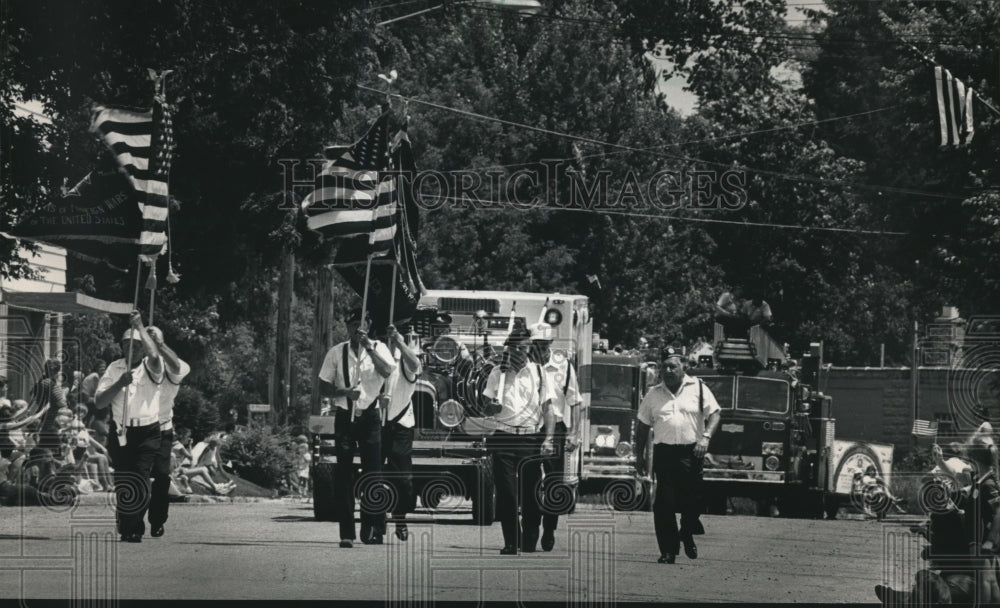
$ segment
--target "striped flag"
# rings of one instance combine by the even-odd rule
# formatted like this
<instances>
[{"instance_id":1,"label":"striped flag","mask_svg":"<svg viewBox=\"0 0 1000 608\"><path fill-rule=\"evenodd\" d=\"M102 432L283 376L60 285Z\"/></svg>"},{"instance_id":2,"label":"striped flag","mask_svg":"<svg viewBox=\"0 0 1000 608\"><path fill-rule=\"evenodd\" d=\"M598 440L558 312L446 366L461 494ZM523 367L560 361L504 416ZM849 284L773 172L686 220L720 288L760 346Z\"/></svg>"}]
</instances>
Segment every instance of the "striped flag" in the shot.
<instances>
[{"instance_id":1,"label":"striped flag","mask_svg":"<svg viewBox=\"0 0 1000 608\"><path fill-rule=\"evenodd\" d=\"M941 141L940 146L957 146L970 144L975 133L973 117L973 98L975 94L971 87L967 88L961 81L953 77L949 71L938 66L934 68L936 88L936 94Z\"/></svg>"},{"instance_id":2,"label":"striped flag","mask_svg":"<svg viewBox=\"0 0 1000 608\"><path fill-rule=\"evenodd\" d=\"M169 173L173 143L171 112L173 108L158 98L152 110L143 112L95 106L92 119L91 130L100 134L124 171L132 187L141 194L139 204L142 217L142 229L139 236L140 258L151 264L165 247L168 209L169 204L167 178Z\"/></svg>"},{"instance_id":3,"label":"striped flag","mask_svg":"<svg viewBox=\"0 0 1000 608\"><path fill-rule=\"evenodd\" d=\"M395 135L391 147L388 140L389 116L387 112L382 114L362 138L351 146L329 148L326 155L335 157L326 163L316 181L316 189L302 201L308 217L307 226L331 239L363 236L366 243L370 243L369 254L378 255L387 253L392 247L398 224L397 177L386 172L392 169L391 154L402 140L402 130Z\"/></svg>"},{"instance_id":4,"label":"striped flag","mask_svg":"<svg viewBox=\"0 0 1000 608\"><path fill-rule=\"evenodd\" d=\"M417 234L419 209L410 189L398 186L403 174L413 175L416 170L405 125L392 136L390 165L396 170L392 178L397 184L391 190L393 211L394 231L386 247L379 243L372 245L369 235L362 234L343 240L333 262L339 273L360 294L364 291L366 262L369 254L374 254L369 286L376 297L369 300L374 328L379 329L390 323L400 325L411 319L421 296L425 291L416 263ZM392 291L395 295L393 319L388 318ZM397 270L393 284L393 267Z\"/></svg>"},{"instance_id":5,"label":"striped flag","mask_svg":"<svg viewBox=\"0 0 1000 608\"><path fill-rule=\"evenodd\" d=\"M938 427L938 421L926 421L928 420L914 419L912 430L912 435L919 437L934 437L937 435Z\"/></svg>"}]
</instances>

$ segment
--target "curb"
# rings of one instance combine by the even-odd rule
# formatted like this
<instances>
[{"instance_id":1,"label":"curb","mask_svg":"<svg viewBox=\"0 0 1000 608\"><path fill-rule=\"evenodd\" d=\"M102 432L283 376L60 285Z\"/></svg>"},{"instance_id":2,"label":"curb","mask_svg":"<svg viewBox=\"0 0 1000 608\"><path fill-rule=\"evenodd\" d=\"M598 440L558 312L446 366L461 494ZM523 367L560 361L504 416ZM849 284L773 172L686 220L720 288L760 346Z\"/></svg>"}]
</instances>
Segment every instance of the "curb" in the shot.
<instances>
[{"instance_id":1,"label":"curb","mask_svg":"<svg viewBox=\"0 0 1000 608\"><path fill-rule=\"evenodd\" d=\"M281 501L281 498L242 496L220 496L198 495L188 495L188 500L184 501L170 502L171 507L178 506L235 503L249 503ZM100 493L83 494L79 495L76 506L114 506L115 500L112 493L98 492Z\"/></svg>"}]
</instances>

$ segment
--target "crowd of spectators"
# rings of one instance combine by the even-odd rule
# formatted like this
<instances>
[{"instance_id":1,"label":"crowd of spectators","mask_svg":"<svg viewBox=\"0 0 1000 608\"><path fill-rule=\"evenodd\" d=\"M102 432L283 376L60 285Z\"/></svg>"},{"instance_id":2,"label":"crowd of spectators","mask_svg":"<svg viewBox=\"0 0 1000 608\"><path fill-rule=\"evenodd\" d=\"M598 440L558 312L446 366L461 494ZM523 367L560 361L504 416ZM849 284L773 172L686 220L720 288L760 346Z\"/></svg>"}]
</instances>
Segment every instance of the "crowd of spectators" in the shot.
<instances>
[{"instance_id":1,"label":"crowd of spectators","mask_svg":"<svg viewBox=\"0 0 1000 608\"><path fill-rule=\"evenodd\" d=\"M7 378L0 377L0 505L37 504L47 498L58 500L82 494L113 491L113 464L106 448L109 430L107 409L102 411L95 409L95 396L99 381L108 365L100 359L88 375L78 371L67 372L57 360L45 361L42 375L23 398L9 399ZM194 492L193 483L219 495L229 494L236 486L219 465L219 450L222 440L221 434L214 434L193 446L189 430L178 429L172 460L171 493L180 497Z\"/></svg>"}]
</instances>

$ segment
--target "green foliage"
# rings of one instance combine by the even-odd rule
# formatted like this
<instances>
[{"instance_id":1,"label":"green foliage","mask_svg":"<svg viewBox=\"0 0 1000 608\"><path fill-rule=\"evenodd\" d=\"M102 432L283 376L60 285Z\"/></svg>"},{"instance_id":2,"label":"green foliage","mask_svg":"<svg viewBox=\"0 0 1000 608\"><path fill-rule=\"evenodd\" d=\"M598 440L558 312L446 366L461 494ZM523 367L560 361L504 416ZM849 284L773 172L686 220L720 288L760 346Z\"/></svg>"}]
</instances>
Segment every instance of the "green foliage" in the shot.
<instances>
[{"instance_id":1,"label":"green foliage","mask_svg":"<svg viewBox=\"0 0 1000 608\"><path fill-rule=\"evenodd\" d=\"M239 432L231 433L220 454L221 461L232 460L234 469L240 477L263 487L274 489L293 472L294 464L291 448L291 439L285 429L259 426L254 426Z\"/></svg>"},{"instance_id":2,"label":"green foliage","mask_svg":"<svg viewBox=\"0 0 1000 608\"><path fill-rule=\"evenodd\" d=\"M191 431L191 436L195 442L200 441L217 429L220 421L219 411L205 396L201 390L186 383L181 385L174 403L173 422L175 428L185 428Z\"/></svg>"},{"instance_id":3,"label":"green foliage","mask_svg":"<svg viewBox=\"0 0 1000 608\"><path fill-rule=\"evenodd\" d=\"M91 169L101 144L87 129L91 102L148 108L151 92L145 68L173 68L166 85L172 99L184 98L175 117L176 152L171 178L173 261L184 280L157 289L155 319L171 345L193 367L177 404L180 418L203 435L248 403L267 402L274 360L278 262L285 247L295 247L298 262L292 317L292 386L286 424L302 423L311 408L313 316L317 269L329 261L330 248L280 208L284 198L280 158L313 158L325 144L356 140L385 100L354 85L381 86L377 73L397 69L396 92L434 103L616 145L606 146L482 120L417 104L394 110L408 114L418 169L475 170L483 181L474 191L486 205L429 197L439 207L422 212L418 262L428 287L575 292L591 296L596 327L614 342L632 343L640 334L682 340L711 336L711 304L723 289L761 287L776 316L776 333L796 349L823 339L828 360L845 364L872 364L884 342L890 364L906 362L912 324L948 300L966 312L993 312L1000 289L996 276L1000 200L993 191L1000 175L995 115L977 111L977 137L969 149L938 150L930 71L900 40L927 41L937 59L988 96L997 72L996 54L981 51L1000 46L999 7L986 3L894 4L829 0L812 24L789 30L784 0L545 0L546 14L532 19L460 3L379 29L372 24L410 9L380 2L375 11L297 0L284 1L106 0L77 4L45 0L4 4L0 97L2 202L0 220L5 225L51 201L64 179L75 181ZM741 170L746 180L747 203L739 210L567 209L571 170L591 181L603 170L610 176L606 204L615 201L630 172L641 180L661 170ZM699 97L699 114L683 120L664 103L646 56L651 51L668 60ZM66 335L81 340L84 366L115 347L123 321L96 316L67 320ZM132 301L134 275L82 268L70 260L70 275L84 280L75 287L106 299ZM489 170L510 174L558 158L550 182L498 193L490 187ZM51 126L14 114L14 104L36 99L55 120ZM24 273L7 240L0 241L0 277ZM903 231L906 237L801 229L796 226ZM359 300L337 282L335 318ZM879 113L819 124L815 121L874 109ZM601 278L600 291L585 279L592 273Z\"/></svg>"},{"instance_id":4,"label":"green foliage","mask_svg":"<svg viewBox=\"0 0 1000 608\"><path fill-rule=\"evenodd\" d=\"M916 446L908 450L898 450L896 454L901 454L901 457L897 458L893 466L894 472L924 473L934 468L935 463L930 446Z\"/></svg>"}]
</instances>

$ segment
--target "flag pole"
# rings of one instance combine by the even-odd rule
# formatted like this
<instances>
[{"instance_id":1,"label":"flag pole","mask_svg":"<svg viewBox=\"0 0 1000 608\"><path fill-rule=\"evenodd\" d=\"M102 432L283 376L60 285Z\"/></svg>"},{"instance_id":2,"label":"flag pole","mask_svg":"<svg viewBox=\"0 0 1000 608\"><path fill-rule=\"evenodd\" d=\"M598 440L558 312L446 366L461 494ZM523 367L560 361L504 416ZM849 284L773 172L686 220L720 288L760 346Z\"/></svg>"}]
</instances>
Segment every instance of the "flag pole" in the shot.
<instances>
[{"instance_id":1,"label":"flag pole","mask_svg":"<svg viewBox=\"0 0 1000 608\"><path fill-rule=\"evenodd\" d=\"M117 430L120 446L125 446L127 442L125 431L127 418L127 413L130 396L131 381L126 387L125 398L123 405L121 423ZM137 259L137 274L136 278L133 302L133 311L138 309L139 294L141 278L142 261L141 257ZM131 374L132 353L135 341L130 339L127 356L125 373ZM129 329L131 337L131 324Z\"/></svg>"},{"instance_id":2,"label":"flag pole","mask_svg":"<svg viewBox=\"0 0 1000 608\"><path fill-rule=\"evenodd\" d=\"M506 370L501 366L498 385L497 398L498 402L502 405L503 401L503 395L505 386ZM509 339L513 329L515 319L516 303L514 300L509 316L507 331L507 339ZM504 349L506 352L507 348L505 345ZM501 364L502 362L502 354L501 356Z\"/></svg>"},{"instance_id":3,"label":"flag pole","mask_svg":"<svg viewBox=\"0 0 1000 608\"><path fill-rule=\"evenodd\" d=\"M154 323L154 306L155 298L156 280L155 261L150 262L150 274L147 280L147 284L146 286L150 293L149 300L149 320L148 322L151 327Z\"/></svg>"},{"instance_id":4,"label":"flag pole","mask_svg":"<svg viewBox=\"0 0 1000 608\"><path fill-rule=\"evenodd\" d=\"M369 252L367 259L364 289L362 303L361 322L367 332L370 328L366 322L367 318L367 309L371 268L371 263L373 255ZM356 355L355 374L354 375L356 386L360 385L361 350ZM358 411L352 407L351 419L353 420ZM374 229L369 242L370 246L374 240ZM373 211L373 225L374 223L374 209Z\"/></svg>"},{"instance_id":5,"label":"flag pole","mask_svg":"<svg viewBox=\"0 0 1000 608\"><path fill-rule=\"evenodd\" d=\"M395 288L397 279L397 275L398 269L395 263L392 268L392 272L390 304L388 320L388 325L394 325ZM384 389L382 394L388 394L391 398L395 385L395 381L399 375L392 375L383 385ZM382 423L384 426L388 418L388 408L392 405L391 404L382 410ZM391 353L395 356L395 350L392 344L387 344Z\"/></svg>"}]
</instances>

